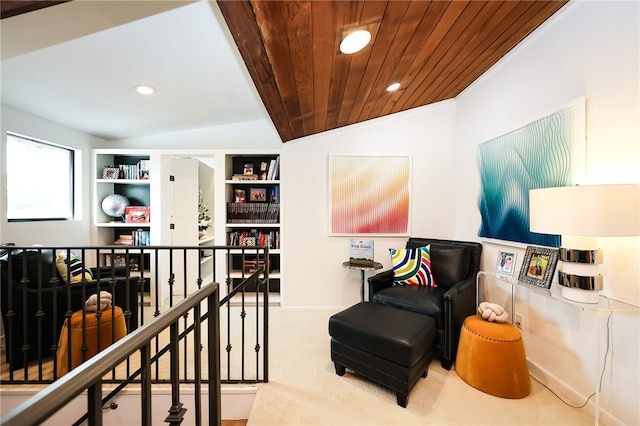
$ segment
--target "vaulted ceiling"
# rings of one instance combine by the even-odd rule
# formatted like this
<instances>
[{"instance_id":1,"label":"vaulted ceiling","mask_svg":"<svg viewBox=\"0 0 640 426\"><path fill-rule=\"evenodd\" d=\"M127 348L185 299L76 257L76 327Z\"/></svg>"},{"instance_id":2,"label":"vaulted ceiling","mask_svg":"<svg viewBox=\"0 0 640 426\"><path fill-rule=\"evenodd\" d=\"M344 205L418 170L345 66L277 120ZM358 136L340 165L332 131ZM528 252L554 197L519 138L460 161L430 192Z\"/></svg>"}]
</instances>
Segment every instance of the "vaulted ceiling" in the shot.
<instances>
[{"instance_id":1,"label":"vaulted ceiling","mask_svg":"<svg viewBox=\"0 0 640 426\"><path fill-rule=\"evenodd\" d=\"M569 0L551 1L480 1L446 0L426 1L355 1L272 1L252 0L248 1L216 1L218 5L261 99L283 142L456 97L463 90L563 6ZM373 41L365 49L352 55L340 54L338 47L344 34L359 28L370 29ZM2 1L3 18L60 2ZM386 92L386 87L393 82L401 82L401 88L395 92Z\"/></svg>"}]
</instances>

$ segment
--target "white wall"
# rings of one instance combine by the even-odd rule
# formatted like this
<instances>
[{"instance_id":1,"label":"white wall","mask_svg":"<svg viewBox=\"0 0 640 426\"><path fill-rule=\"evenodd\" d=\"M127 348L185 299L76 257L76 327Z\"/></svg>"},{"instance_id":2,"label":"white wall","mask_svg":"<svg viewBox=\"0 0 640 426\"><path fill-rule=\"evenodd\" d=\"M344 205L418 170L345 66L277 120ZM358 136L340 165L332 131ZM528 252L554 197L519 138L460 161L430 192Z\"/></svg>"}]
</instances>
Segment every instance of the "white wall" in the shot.
<instances>
[{"instance_id":1,"label":"white wall","mask_svg":"<svg viewBox=\"0 0 640 426\"><path fill-rule=\"evenodd\" d=\"M49 245L86 245L90 244L90 195L91 181L89 177L90 169L90 151L93 144L100 143L100 139L17 110L2 105L1 125L2 141L0 152L0 164L2 164L0 180L0 243L12 242L18 245L40 244ZM5 158L6 136L7 132L12 132L82 151L80 161L76 165L76 170L79 174L75 184L80 186L81 200L77 206L80 210L78 219L71 221L40 222L8 223L6 217L6 169ZM57 171L52 163L51 168L51 179L41 184L45 185L55 185Z\"/></svg>"},{"instance_id":2,"label":"white wall","mask_svg":"<svg viewBox=\"0 0 640 426\"><path fill-rule=\"evenodd\" d=\"M515 129L551 112L577 98L585 97L587 101L587 151L585 184L640 182L640 145L639 119L640 6L639 2L579 1L571 3L472 85L456 99L456 146L459 153L458 162L456 235L477 232L480 219L476 201L480 185L476 161L477 145ZM558 385L577 402L593 392L602 367L604 352L597 354L595 321L601 321L601 350L606 346L606 314L596 318L562 303L552 302L540 296L523 294L517 309L524 314L525 327L523 333L528 357L540 376ZM603 388L603 406L615 422L640 425L640 414L636 406L640 387L640 373L638 368L640 325L638 313L618 313L611 318L611 345ZM605 278L605 295L640 306L640 237L599 239L605 258L602 271ZM497 244L484 243L484 270L494 270ZM525 250L518 248L520 264Z\"/></svg>"},{"instance_id":3,"label":"white wall","mask_svg":"<svg viewBox=\"0 0 640 426\"><path fill-rule=\"evenodd\" d=\"M381 155L409 155L412 159L411 235L448 238L452 234L454 226L455 177L453 171L457 154L454 150L454 133L455 105L453 101L446 101L437 104L339 129L286 143L282 151L281 162L282 177L281 190L283 201L281 219L285 225L282 238L284 278L281 303L286 308L346 307L360 301L360 271L342 269L341 264L348 259L348 237L328 236L328 159L330 154ZM389 248L403 247L407 239L403 237L374 237L375 260L390 268ZM475 231L466 236L474 240Z\"/></svg>"}]
</instances>

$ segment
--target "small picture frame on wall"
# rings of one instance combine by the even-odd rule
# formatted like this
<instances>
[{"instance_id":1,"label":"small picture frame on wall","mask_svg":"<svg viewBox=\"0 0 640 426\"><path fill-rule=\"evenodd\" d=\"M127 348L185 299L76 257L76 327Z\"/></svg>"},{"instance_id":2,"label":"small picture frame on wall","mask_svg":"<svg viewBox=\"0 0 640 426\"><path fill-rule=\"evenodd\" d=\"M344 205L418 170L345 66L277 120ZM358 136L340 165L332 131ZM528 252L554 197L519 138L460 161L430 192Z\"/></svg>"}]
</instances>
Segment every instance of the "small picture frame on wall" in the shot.
<instances>
[{"instance_id":1,"label":"small picture frame on wall","mask_svg":"<svg viewBox=\"0 0 640 426\"><path fill-rule=\"evenodd\" d=\"M554 249L534 246L527 246L525 254L518 279L522 282L540 287L549 289L551 285L558 259L558 250Z\"/></svg>"},{"instance_id":2,"label":"small picture frame on wall","mask_svg":"<svg viewBox=\"0 0 640 426\"><path fill-rule=\"evenodd\" d=\"M510 277L514 275L515 267L516 266L517 252L513 251L509 251L499 250L498 253L495 271L497 275L508 276Z\"/></svg>"}]
</instances>

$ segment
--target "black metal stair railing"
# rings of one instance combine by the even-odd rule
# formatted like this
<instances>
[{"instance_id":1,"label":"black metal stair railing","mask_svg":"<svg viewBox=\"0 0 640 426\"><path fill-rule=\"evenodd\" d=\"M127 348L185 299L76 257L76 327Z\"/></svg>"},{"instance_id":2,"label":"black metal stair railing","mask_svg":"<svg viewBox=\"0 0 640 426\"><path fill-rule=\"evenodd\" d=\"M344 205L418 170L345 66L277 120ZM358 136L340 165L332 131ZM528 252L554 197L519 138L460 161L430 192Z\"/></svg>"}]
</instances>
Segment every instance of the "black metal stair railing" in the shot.
<instances>
[{"instance_id":1,"label":"black metal stair railing","mask_svg":"<svg viewBox=\"0 0 640 426\"><path fill-rule=\"evenodd\" d=\"M225 355L217 354L221 370L220 383L249 383L268 382L269 254L267 247L210 246L206 247L177 247L173 246L127 247L115 246L83 247L1 246L0 269L2 282L1 307L5 338L2 349L5 361L0 367L0 381L4 384L49 384L60 380L57 367L70 359L57 360L64 319L67 328L73 315L81 315L84 325L87 316L96 315L100 331L100 319L105 312L88 313L83 303L93 292L108 291L118 301L126 322L127 338L169 311L188 295L208 286L211 282L224 282L219 291L219 308L224 310L219 325L222 331L219 344L224 345ZM210 348L197 343L201 323L209 314L201 315L195 311L181 316L175 327L154 337L144 349L134 356L127 357L102 377L103 383L114 383L115 387L103 400L107 402L130 382L171 383L176 374L181 384L205 383L209 381L207 365ZM64 282L50 257L62 253L69 257L72 252L79 256L83 270L93 264L91 280L84 276L76 283ZM229 261L232 257L264 261L264 265L251 274ZM83 328L81 340L82 361L87 362L87 332ZM182 356L178 365L167 356L178 347ZM148 364L152 366L148 374L143 377L141 368ZM178 339L170 343L177 332ZM70 363L70 375L75 371ZM98 348L99 356L105 348ZM28 252L29 256L19 254Z\"/></svg>"},{"instance_id":2,"label":"black metal stair railing","mask_svg":"<svg viewBox=\"0 0 640 426\"><path fill-rule=\"evenodd\" d=\"M172 404L165 422L176 426L182 423L186 411L180 399L180 373L177 368L180 358L178 324L181 318L193 310L196 331L194 342L198 348L202 343L200 331L201 320L208 320L207 327L208 361L208 425L221 424L219 361L219 306L218 285L212 282L188 296L147 324L104 350L2 417L1 422L5 426L33 424L40 424L86 390L88 413L79 423L87 419L90 426L102 424L103 401L102 394L103 376L136 352L141 352L141 367L135 374L141 376L143 401L140 412L140 425L151 425L151 369L150 344L163 330L170 329L169 353L172 367L170 373L172 392ZM201 382L200 367L197 362L193 368L196 372L197 393L195 399L196 425L202 424L202 414L200 386ZM207 303L207 314L201 317L199 304L206 299ZM196 350L196 356L199 356L200 350Z\"/></svg>"}]
</instances>

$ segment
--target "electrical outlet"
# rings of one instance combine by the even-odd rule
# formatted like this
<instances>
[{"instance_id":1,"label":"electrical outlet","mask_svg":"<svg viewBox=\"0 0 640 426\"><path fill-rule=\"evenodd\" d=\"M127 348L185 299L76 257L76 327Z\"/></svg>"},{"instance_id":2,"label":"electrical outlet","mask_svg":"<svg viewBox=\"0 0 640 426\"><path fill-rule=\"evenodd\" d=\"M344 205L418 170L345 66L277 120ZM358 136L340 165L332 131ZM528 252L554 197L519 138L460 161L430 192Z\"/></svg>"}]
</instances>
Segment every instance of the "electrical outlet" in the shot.
<instances>
[{"instance_id":1,"label":"electrical outlet","mask_svg":"<svg viewBox=\"0 0 640 426\"><path fill-rule=\"evenodd\" d=\"M524 325L523 322L523 318L522 314L516 314L515 317L515 324L518 328L523 329Z\"/></svg>"}]
</instances>

